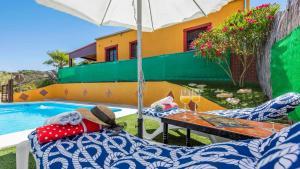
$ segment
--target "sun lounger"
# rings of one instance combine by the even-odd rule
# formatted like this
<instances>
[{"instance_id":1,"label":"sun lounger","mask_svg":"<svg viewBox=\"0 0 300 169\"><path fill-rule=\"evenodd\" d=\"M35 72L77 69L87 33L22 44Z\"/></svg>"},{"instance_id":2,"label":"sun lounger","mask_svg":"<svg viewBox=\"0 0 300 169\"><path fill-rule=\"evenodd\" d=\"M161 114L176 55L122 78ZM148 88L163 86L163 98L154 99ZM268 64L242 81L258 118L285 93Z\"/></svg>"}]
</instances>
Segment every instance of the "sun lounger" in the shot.
<instances>
[{"instance_id":1,"label":"sun lounger","mask_svg":"<svg viewBox=\"0 0 300 169\"><path fill-rule=\"evenodd\" d=\"M290 127L288 127L273 135L267 138L214 144L202 147L191 147L193 148L175 146L161 145L156 145L129 134L123 131L117 135L109 130L105 131L80 135L73 137L52 142L42 145L38 144L37 140L36 131L29 136L30 141L31 151L36 160L37 167L41 168L63 168L67 169L72 168L140 168L138 169L147 168L232 168L230 169L241 168L247 169L254 168L280 168L291 169L300 167L300 122Z\"/></svg>"},{"instance_id":2,"label":"sun lounger","mask_svg":"<svg viewBox=\"0 0 300 169\"><path fill-rule=\"evenodd\" d=\"M229 110L220 110L205 112L205 113L218 115L231 118L238 118L259 121L264 121L272 119L277 119L282 117L288 113L294 110L296 106L300 105L300 94L296 93L287 93L265 103L257 107L253 108L249 108ZM147 139L153 139L158 135L163 132L163 125L161 122L160 118L165 116L175 114L184 111L179 109L165 112L157 112L153 109L149 108L143 109L143 114L146 118L155 120L160 123L160 127L151 134L149 134L144 128L144 137ZM207 136L214 142L217 142L215 137L211 136ZM176 127L172 126L171 125L171 129Z\"/></svg>"},{"instance_id":3,"label":"sun lounger","mask_svg":"<svg viewBox=\"0 0 300 169\"><path fill-rule=\"evenodd\" d=\"M163 132L163 125L160 118L165 116L179 113L183 111L182 109L174 109L169 111L163 112L158 112L156 111L152 108L145 108L142 113L143 113L145 119L148 119L157 121L159 123L159 127L152 133L151 134L146 131L145 126L144 124L143 127L143 135L145 139L151 140L155 138L157 136ZM174 126L170 125L169 128L172 129L178 129L179 127Z\"/></svg>"},{"instance_id":4,"label":"sun lounger","mask_svg":"<svg viewBox=\"0 0 300 169\"><path fill-rule=\"evenodd\" d=\"M253 108L249 108L230 110L221 110L206 112L204 113L218 115L231 118L237 118L250 120L257 121L263 121L280 118L286 115L290 112L294 110L300 103L300 94L296 93L287 93L285 94L280 96L261 105L257 107Z\"/></svg>"}]
</instances>

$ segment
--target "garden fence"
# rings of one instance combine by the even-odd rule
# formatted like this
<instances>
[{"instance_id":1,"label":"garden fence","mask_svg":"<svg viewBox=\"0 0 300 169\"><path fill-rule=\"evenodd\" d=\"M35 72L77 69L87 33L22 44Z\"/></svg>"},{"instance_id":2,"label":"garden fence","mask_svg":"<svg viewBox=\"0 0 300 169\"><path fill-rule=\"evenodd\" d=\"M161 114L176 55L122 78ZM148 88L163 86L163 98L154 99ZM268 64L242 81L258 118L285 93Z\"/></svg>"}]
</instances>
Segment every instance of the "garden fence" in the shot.
<instances>
[{"instance_id":1,"label":"garden fence","mask_svg":"<svg viewBox=\"0 0 300 169\"><path fill-rule=\"evenodd\" d=\"M225 72L215 63L201 57L195 57L193 52L185 52L183 53L170 54L146 58L143 59L143 65L144 77L146 81L177 81L190 80L213 81L228 81L229 79ZM136 81L137 77L137 59L133 59L129 60L113 62L99 63L84 65L61 69L58 74L60 83L86 83L103 82L126 81Z\"/></svg>"}]
</instances>

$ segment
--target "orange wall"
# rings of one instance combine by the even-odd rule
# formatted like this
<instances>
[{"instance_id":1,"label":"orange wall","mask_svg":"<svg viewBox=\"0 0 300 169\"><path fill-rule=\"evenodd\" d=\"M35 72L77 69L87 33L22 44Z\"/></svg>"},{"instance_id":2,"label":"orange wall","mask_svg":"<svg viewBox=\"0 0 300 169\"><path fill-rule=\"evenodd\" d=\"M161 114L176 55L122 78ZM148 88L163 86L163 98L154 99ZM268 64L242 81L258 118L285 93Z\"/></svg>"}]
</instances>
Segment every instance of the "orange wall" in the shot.
<instances>
[{"instance_id":1,"label":"orange wall","mask_svg":"<svg viewBox=\"0 0 300 169\"><path fill-rule=\"evenodd\" d=\"M17 102L40 101L49 100L67 100L71 101L92 102L105 103L122 105L137 105L137 82L120 82L118 83L85 83L63 84L58 84L35 90L32 90L20 93L14 93L14 101ZM178 85L166 82L146 82L144 89L144 106L150 106L154 102L169 95L170 91L174 97L176 102L181 106L179 98L182 87ZM204 111L224 109L224 108L215 103L208 100L204 98L202 98L200 107L198 111ZM42 95L41 91L47 92L47 95Z\"/></svg>"},{"instance_id":2,"label":"orange wall","mask_svg":"<svg viewBox=\"0 0 300 169\"><path fill-rule=\"evenodd\" d=\"M211 23L213 27L214 27L220 24L227 18L232 15L236 11L244 9L244 0L235 0L224 7L218 12L208 15L208 17L204 17L191 21L169 27L152 32L144 32L143 35L142 52L144 57L155 56L163 54L167 54L180 52L184 52L183 35L183 30L189 28L196 26L202 25L207 23ZM105 48L111 46L118 45L118 60L124 60L129 59L130 55L129 48L129 42L136 40L136 31L133 30L128 32L122 33L104 38L96 40L97 44L97 61L101 62L105 62Z\"/></svg>"}]
</instances>

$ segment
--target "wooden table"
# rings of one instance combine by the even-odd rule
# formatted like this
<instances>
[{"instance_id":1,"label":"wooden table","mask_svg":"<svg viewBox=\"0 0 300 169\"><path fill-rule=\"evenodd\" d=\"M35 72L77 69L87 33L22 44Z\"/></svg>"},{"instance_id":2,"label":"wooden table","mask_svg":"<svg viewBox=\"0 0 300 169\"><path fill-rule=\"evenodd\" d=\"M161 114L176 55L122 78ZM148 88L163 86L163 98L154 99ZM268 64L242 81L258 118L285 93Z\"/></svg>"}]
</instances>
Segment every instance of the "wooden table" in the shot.
<instances>
[{"instance_id":1,"label":"wooden table","mask_svg":"<svg viewBox=\"0 0 300 169\"><path fill-rule=\"evenodd\" d=\"M184 113L180 113L173 115L171 115L161 118L163 125L163 141L166 145L168 142L168 125L172 125L180 127L185 128L187 132L186 137L186 146L190 146L190 130L197 131L222 137L234 140L239 140L259 138L264 138L269 136L273 134L272 129L278 131L288 126L281 124L277 123L259 122L247 120L239 119L235 119L239 122L251 126L251 128L235 128L231 127L223 128L217 127L204 120L197 115L194 115L190 112L186 112L187 120L182 119Z\"/></svg>"}]
</instances>

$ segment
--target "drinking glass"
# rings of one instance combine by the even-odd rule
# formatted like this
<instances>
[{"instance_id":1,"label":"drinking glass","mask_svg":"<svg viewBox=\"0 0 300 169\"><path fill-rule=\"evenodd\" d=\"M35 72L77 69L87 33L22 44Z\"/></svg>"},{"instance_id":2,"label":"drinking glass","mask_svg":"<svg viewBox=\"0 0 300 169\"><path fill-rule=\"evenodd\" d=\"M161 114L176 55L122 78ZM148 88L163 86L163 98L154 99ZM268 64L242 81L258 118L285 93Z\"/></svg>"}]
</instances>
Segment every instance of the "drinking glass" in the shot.
<instances>
[{"instance_id":1,"label":"drinking glass","mask_svg":"<svg viewBox=\"0 0 300 169\"><path fill-rule=\"evenodd\" d=\"M193 114L196 115L197 115L197 108L199 107L201 99L201 96L197 94L195 94L192 96L192 100L195 104L194 110Z\"/></svg>"},{"instance_id":2,"label":"drinking glass","mask_svg":"<svg viewBox=\"0 0 300 169\"><path fill-rule=\"evenodd\" d=\"M184 103L184 114L182 118L186 120L187 120L187 116L186 113L188 110L187 106L190 102L191 100L190 91L186 89L183 89L181 90L180 101L183 105Z\"/></svg>"},{"instance_id":3,"label":"drinking glass","mask_svg":"<svg viewBox=\"0 0 300 169\"><path fill-rule=\"evenodd\" d=\"M269 122L272 124L272 128L271 131L272 129L272 134L276 133L275 124L274 122Z\"/></svg>"}]
</instances>

